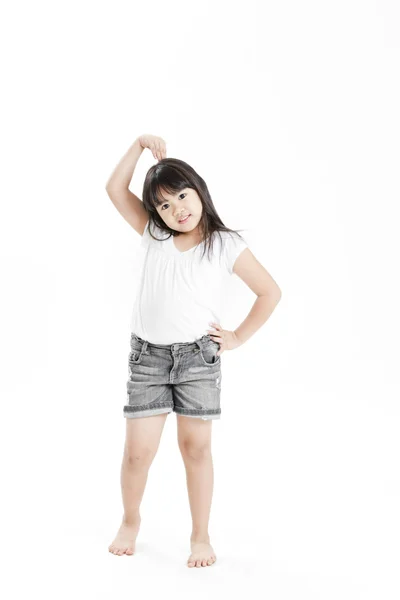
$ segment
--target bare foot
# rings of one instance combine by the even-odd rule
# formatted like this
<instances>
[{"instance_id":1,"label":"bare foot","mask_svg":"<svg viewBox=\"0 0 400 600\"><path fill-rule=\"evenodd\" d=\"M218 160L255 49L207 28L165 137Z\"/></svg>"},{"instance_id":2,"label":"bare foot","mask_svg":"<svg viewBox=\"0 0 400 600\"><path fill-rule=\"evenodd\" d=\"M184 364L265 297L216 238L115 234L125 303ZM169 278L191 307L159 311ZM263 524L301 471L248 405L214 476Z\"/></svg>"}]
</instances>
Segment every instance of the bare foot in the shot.
<instances>
[{"instance_id":1,"label":"bare foot","mask_svg":"<svg viewBox=\"0 0 400 600\"><path fill-rule=\"evenodd\" d=\"M187 562L187 566L190 567L211 566L216 560L216 556L214 551L211 545L207 542L197 542L191 540L191 554Z\"/></svg>"},{"instance_id":2,"label":"bare foot","mask_svg":"<svg viewBox=\"0 0 400 600\"><path fill-rule=\"evenodd\" d=\"M117 534L114 540L108 549L112 553L116 555L124 555L122 554L130 555L134 554L135 547L135 543L136 539L140 526L141 518L137 522L133 523L127 523L123 521Z\"/></svg>"}]
</instances>

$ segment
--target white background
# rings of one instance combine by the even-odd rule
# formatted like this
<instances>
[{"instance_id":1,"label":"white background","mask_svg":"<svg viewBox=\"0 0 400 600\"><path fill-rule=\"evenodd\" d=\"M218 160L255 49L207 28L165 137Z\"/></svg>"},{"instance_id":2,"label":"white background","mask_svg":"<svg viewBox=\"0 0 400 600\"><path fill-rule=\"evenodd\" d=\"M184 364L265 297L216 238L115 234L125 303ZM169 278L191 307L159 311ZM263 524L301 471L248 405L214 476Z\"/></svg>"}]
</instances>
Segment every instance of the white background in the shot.
<instances>
[{"instance_id":1,"label":"white background","mask_svg":"<svg viewBox=\"0 0 400 600\"><path fill-rule=\"evenodd\" d=\"M399 471L399 254L400 10L397 2L360 0L315 1L89 2L11 2L2 12L1 209L1 350L2 562L7 599L40 592L41 598L173 597L188 598L252 597L278 599L399 599L400 476ZM107 551L123 517L119 475L126 427L122 414L128 370L129 326L136 285L135 258L141 239L116 210L104 190L107 178L135 138L145 132L160 136L167 141L167 154L190 163L206 181L219 214L228 228L247 228L251 250L279 284L283 298L267 323L236 351L223 353L222 420L213 422L214 492L209 532L218 560L211 568L186 568L191 524L183 463L177 446L175 414L168 417L141 505L142 523L134 556L115 556ZM256 296L234 275L234 299L222 327L234 330L249 313ZM147 149L140 158L130 189L140 196L146 171L156 161Z\"/></svg>"}]
</instances>

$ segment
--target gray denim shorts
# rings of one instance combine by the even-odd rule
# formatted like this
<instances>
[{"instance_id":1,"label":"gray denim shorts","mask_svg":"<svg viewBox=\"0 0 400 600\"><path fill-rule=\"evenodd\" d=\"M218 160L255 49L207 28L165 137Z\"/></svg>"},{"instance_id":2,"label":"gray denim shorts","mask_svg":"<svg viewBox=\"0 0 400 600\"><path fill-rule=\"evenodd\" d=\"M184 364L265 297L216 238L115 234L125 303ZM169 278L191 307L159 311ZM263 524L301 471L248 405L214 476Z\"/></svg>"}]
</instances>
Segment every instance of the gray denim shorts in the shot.
<instances>
[{"instance_id":1,"label":"gray denim shorts","mask_svg":"<svg viewBox=\"0 0 400 600\"><path fill-rule=\"evenodd\" d=\"M150 343L131 332L129 359L129 378L127 382L127 403L123 408L123 417L134 418L172 412L191 417L206 419L219 419L221 414L220 399L222 374L221 369L221 355L215 356L220 348L219 343L211 339L210 335L205 335L193 342L177 343L170 345L161 345Z\"/></svg>"}]
</instances>

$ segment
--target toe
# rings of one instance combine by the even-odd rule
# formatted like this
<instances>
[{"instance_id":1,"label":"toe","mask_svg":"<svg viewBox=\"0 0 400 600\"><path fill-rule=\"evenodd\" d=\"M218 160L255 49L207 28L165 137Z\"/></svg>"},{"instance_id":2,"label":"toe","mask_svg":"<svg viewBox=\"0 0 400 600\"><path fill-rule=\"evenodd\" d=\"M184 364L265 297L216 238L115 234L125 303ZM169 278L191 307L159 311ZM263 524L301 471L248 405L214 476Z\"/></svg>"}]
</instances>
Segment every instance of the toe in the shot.
<instances>
[{"instance_id":1,"label":"toe","mask_svg":"<svg viewBox=\"0 0 400 600\"><path fill-rule=\"evenodd\" d=\"M200 567L201 566L201 562L202 561L198 560L196 562L196 567Z\"/></svg>"},{"instance_id":2,"label":"toe","mask_svg":"<svg viewBox=\"0 0 400 600\"><path fill-rule=\"evenodd\" d=\"M213 563L213 559L209 558L211 559L208 559L207 563L208 565L212 565Z\"/></svg>"},{"instance_id":3,"label":"toe","mask_svg":"<svg viewBox=\"0 0 400 600\"><path fill-rule=\"evenodd\" d=\"M188 564L189 567L193 567L195 565L194 561L189 561Z\"/></svg>"},{"instance_id":4,"label":"toe","mask_svg":"<svg viewBox=\"0 0 400 600\"><path fill-rule=\"evenodd\" d=\"M206 566L206 559L203 559L202 561L202 565L203 567Z\"/></svg>"}]
</instances>

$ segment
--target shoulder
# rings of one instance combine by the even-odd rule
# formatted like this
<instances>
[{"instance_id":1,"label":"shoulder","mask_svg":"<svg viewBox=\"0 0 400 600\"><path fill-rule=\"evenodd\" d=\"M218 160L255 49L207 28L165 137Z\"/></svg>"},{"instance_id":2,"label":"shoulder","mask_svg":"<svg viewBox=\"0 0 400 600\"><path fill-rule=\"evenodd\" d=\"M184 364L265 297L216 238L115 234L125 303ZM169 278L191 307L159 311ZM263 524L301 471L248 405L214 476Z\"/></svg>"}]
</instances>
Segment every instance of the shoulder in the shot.
<instances>
[{"instance_id":1,"label":"shoulder","mask_svg":"<svg viewBox=\"0 0 400 600\"><path fill-rule=\"evenodd\" d=\"M240 254L248 247L248 243L244 235L234 231L232 232L220 231L216 233L218 237L221 236L222 251L224 258L226 267L229 274L233 275L235 263Z\"/></svg>"},{"instance_id":2,"label":"shoulder","mask_svg":"<svg viewBox=\"0 0 400 600\"><path fill-rule=\"evenodd\" d=\"M157 243L158 241L162 241L166 239L169 234L164 230L157 225L153 220L149 219L145 225L140 245L143 247L146 247L153 243Z\"/></svg>"}]
</instances>

